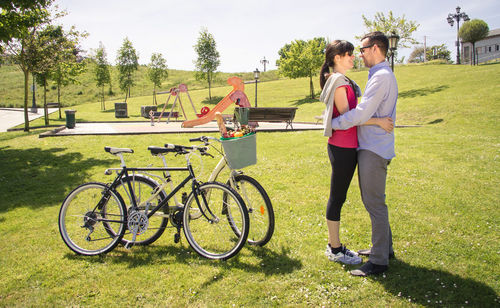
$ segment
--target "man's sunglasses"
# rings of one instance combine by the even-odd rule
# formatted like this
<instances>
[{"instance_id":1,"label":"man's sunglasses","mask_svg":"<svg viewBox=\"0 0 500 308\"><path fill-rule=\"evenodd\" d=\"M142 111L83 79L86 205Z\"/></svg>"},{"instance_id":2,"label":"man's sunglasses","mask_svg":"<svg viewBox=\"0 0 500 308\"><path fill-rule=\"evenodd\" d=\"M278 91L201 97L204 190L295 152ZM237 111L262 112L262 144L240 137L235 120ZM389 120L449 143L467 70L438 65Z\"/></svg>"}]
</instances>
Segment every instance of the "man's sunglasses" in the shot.
<instances>
[{"instance_id":1,"label":"man's sunglasses","mask_svg":"<svg viewBox=\"0 0 500 308\"><path fill-rule=\"evenodd\" d=\"M367 46L361 47L360 46L360 50L361 54L363 54L365 49L373 47L375 44L372 44Z\"/></svg>"}]
</instances>

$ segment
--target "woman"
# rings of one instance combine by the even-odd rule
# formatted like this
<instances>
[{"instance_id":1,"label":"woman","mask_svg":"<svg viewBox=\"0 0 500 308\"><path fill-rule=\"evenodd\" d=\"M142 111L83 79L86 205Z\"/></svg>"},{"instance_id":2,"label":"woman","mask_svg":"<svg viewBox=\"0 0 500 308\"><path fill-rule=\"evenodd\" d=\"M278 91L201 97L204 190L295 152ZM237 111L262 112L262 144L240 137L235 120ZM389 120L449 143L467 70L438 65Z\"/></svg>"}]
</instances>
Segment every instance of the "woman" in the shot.
<instances>
[{"instance_id":1,"label":"woman","mask_svg":"<svg viewBox=\"0 0 500 308\"><path fill-rule=\"evenodd\" d=\"M325 60L320 73L321 99L326 105L323 122L325 126L324 135L328 137L328 153L332 168L330 195L327 205L326 215L328 230L328 245L325 253L329 260L349 264L358 264L362 261L358 254L351 251L341 244L339 236L340 220L340 214L342 206L345 201L347 192L357 164L357 154L356 149L358 145L356 126L346 130L339 130L333 131L331 127L331 120L351 109L356 108L357 100L361 93L357 84L345 76L346 72L353 67L353 53L354 47L350 42L337 40L327 46L325 54ZM372 118L362 125L378 125L389 133L393 128L392 118ZM331 68L333 72L329 73Z\"/></svg>"}]
</instances>

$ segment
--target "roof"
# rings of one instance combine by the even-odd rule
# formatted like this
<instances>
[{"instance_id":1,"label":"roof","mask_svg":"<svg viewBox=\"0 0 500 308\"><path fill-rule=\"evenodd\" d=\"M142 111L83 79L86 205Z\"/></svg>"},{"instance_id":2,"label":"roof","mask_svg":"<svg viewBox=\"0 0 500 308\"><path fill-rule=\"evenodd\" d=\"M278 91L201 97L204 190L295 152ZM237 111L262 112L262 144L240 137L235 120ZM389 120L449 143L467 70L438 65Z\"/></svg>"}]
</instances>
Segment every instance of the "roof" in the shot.
<instances>
[{"instance_id":1,"label":"roof","mask_svg":"<svg viewBox=\"0 0 500 308\"><path fill-rule=\"evenodd\" d=\"M487 36L487 37L500 36L500 28L496 29L489 31L488 35Z\"/></svg>"}]
</instances>

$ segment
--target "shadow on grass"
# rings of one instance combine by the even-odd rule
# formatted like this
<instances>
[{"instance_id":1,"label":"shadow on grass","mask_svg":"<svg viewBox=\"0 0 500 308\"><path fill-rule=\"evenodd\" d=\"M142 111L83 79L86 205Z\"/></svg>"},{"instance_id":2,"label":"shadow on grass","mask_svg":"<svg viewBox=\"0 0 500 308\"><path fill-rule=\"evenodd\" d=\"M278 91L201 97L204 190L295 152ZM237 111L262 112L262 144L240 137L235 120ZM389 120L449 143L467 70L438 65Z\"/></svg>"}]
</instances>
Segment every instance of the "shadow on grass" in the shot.
<instances>
[{"instance_id":1,"label":"shadow on grass","mask_svg":"<svg viewBox=\"0 0 500 308\"><path fill-rule=\"evenodd\" d=\"M170 244L167 246L134 246L131 251L127 251L121 246L115 248L109 255L89 257L81 256L68 252L65 257L74 260L84 260L97 263L111 262L117 264L128 264L128 268L133 268L147 266L158 263L165 264L169 263L165 258L170 259L174 263L201 263L219 268L223 271L235 269L240 269L247 272L260 273L267 275L279 275L289 273L302 268L302 261L289 257L290 249L282 247L281 251L277 252L264 247L257 247L246 245L243 250L250 250L253 255L259 258L258 264L253 264L242 262L240 257L241 252L230 260L222 261L205 259L196 253L187 243L187 241L181 241L181 244Z\"/></svg>"},{"instance_id":2,"label":"shadow on grass","mask_svg":"<svg viewBox=\"0 0 500 308\"><path fill-rule=\"evenodd\" d=\"M36 148L19 150L6 147L0 151L0 193L2 201L0 205L0 213L5 212L18 206L29 207L34 209L44 206L62 203L68 191L83 183L83 178L87 177L87 170L97 165L108 166L116 161L112 159L82 159L82 154L77 152L61 153L67 149L61 148L42 149Z\"/></svg>"},{"instance_id":3,"label":"shadow on grass","mask_svg":"<svg viewBox=\"0 0 500 308\"><path fill-rule=\"evenodd\" d=\"M390 268L385 277L377 276L369 276L369 279L377 281L384 286L386 290L396 296L411 300L412 304L419 304L425 306L442 306L449 307L472 306L481 307L494 306L498 306L496 292L492 288L485 284L468 278L464 278L454 274L440 270L411 265L397 259L390 262Z\"/></svg>"},{"instance_id":4,"label":"shadow on grass","mask_svg":"<svg viewBox=\"0 0 500 308\"><path fill-rule=\"evenodd\" d=\"M311 98L309 95L299 100L293 100L289 102L291 102L293 106L299 106L307 104L320 102L319 98L321 93L317 93L316 95L315 93L315 98Z\"/></svg>"},{"instance_id":5,"label":"shadow on grass","mask_svg":"<svg viewBox=\"0 0 500 308\"><path fill-rule=\"evenodd\" d=\"M427 124L435 124L440 123L444 121L443 119L437 119L432 121L431 121Z\"/></svg>"},{"instance_id":6,"label":"shadow on grass","mask_svg":"<svg viewBox=\"0 0 500 308\"><path fill-rule=\"evenodd\" d=\"M442 85L440 86L428 87L400 92L398 96L400 98L411 98L419 96L425 96L439 92L449 88L449 86L447 85Z\"/></svg>"},{"instance_id":7,"label":"shadow on grass","mask_svg":"<svg viewBox=\"0 0 500 308\"><path fill-rule=\"evenodd\" d=\"M216 105L225 97L221 96L213 96L212 99L206 98L202 101L201 102L202 105Z\"/></svg>"}]
</instances>

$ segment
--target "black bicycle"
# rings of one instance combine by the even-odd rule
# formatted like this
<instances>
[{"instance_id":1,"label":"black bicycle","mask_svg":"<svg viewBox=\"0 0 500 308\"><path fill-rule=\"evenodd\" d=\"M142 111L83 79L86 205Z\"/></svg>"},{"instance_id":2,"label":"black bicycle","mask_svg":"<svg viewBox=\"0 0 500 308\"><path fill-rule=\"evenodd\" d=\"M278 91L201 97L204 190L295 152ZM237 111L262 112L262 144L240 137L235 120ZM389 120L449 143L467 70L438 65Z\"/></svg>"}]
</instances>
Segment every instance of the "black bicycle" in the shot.
<instances>
[{"instance_id":1,"label":"black bicycle","mask_svg":"<svg viewBox=\"0 0 500 308\"><path fill-rule=\"evenodd\" d=\"M207 156L206 147L173 145L168 144L163 147L148 147L152 154L162 156L167 153L172 153L185 155L187 167L164 167L126 168L123 153L133 153L133 149L105 147L106 152L121 157L121 168L106 169L106 175L116 171L117 175L113 182L108 184L93 182L81 185L72 191L63 201L59 215L59 230L65 244L73 251L82 255L97 255L109 252L122 242L129 249L135 244L144 245L152 243L161 236L169 220L178 229L174 240L178 243L181 227L189 244L201 256L211 259L228 259L237 254L245 244L249 230L249 221L248 212L244 202L237 192L227 185L216 182L201 183L196 178L190 159L191 155L196 152ZM174 188L170 179L170 171L181 171L188 172L187 177ZM177 201L176 194L191 181L191 193L183 195L182 203ZM149 176L149 172L163 172L164 178L160 184ZM173 206L167 203L172 199L176 202ZM167 196L167 185L172 188Z\"/></svg>"}]
</instances>

